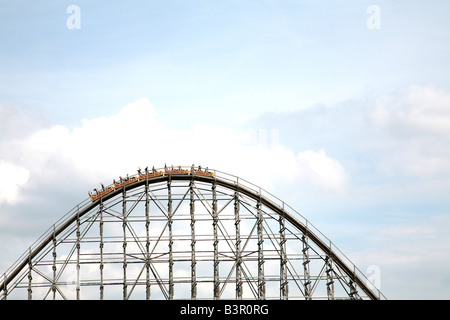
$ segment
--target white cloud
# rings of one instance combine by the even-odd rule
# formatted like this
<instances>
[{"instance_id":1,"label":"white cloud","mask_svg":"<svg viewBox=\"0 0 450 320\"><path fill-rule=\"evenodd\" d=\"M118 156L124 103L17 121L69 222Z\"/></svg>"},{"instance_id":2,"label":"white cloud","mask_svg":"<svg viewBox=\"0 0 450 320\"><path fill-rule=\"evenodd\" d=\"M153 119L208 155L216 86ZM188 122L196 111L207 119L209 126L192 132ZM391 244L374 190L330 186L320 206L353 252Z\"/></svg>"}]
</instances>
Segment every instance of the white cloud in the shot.
<instances>
[{"instance_id":1,"label":"white cloud","mask_svg":"<svg viewBox=\"0 0 450 320\"><path fill-rule=\"evenodd\" d=\"M58 185L61 175L73 177L73 181L84 179L97 183L101 182L108 184L120 175L135 174L138 167L172 165L201 165L237 175L266 189L278 182L292 182L299 177L309 183L335 191L341 190L348 181L348 177L344 168L338 161L326 155L324 149L317 152L309 150L297 154L291 150L279 144L273 145L262 145L255 141L251 133L209 124L207 120L188 130L170 129L157 119L155 110L147 98L142 98L126 106L114 116L83 120L82 125L72 130L62 126L56 126L37 132L22 144L23 148L22 152L27 164L37 181L43 180ZM171 119L164 119L168 123Z\"/></svg>"},{"instance_id":2,"label":"white cloud","mask_svg":"<svg viewBox=\"0 0 450 320\"><path fill-rule=\"evenodd\" d=\"M300 165L299 169L300 177L308 179L312 184L336 191L343 191L349 183L349 176L345 169L337 160L327 156L323 149L318 152L307 150L298 153L297 157L299 161Z\"/></svg>"},{"instance_id":3,"label":"white cloud","mask_svg":"<svg viewBox=\"0 0 450 320\"><path fill-rule=\"evenodd\" d=\"M444 135L444 137L449 137L450 131L450 95L445 92L441 91L429 86L412 86L406 93L399 95L395 95L391 94L382 96L378 100L374 115L375 120L379 125L388 126L393 130L402 131L406 131L407 134L414 135L432 134L433 135Z\"/></svg>"},{"instance_id":4,"label":"white cloud","mask_svg":"<svg viewBox=\"0 0 450 320\"><path fill-rule=\"evenodd\" d=\"M29 171L24 168L15 165L4 161L0 161L0 202L6 202L10 203L14 202L18 199L19 195L20 188L25 184L26 184L29 178Z\"/></svg>"},{"instance_id":5,"label":"white cloud","mask_svg":"<svg viewBox=\"0 0 450 320\"><path fill-rule=\"evenodd\" d=\"M412 177L427 178L434 176L450 176L450 94L427 86L413 86L405 93L384 95L378 99L373 115L374 123L380 134L378 142L382 153L380 166L385 172L405 174Z\"/></svg>"}]
</instances>

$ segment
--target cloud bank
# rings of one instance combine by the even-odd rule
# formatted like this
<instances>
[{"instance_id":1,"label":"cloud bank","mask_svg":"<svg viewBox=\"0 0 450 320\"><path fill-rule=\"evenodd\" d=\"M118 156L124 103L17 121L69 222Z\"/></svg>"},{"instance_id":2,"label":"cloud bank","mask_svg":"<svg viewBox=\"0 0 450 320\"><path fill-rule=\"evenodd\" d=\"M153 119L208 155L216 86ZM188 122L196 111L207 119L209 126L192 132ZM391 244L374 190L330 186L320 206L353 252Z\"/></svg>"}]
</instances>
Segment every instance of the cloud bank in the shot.
<instances>
[{"instance_id":1,"label":"cloud bank","mask_svg":"<svg viewBox=\"0 0 450 320\"><path fill-rule=\"evenodd\" d=\"M375 109L373 113L374 122L380 133L380 142L383 142L386 153L382 166L383 170L390 173L397 173L420 178L426 178L434 176L443 176L450 177L450 95L443 91L427 86L412 86L408 91L402 94L396 94L384 95L377 99Z\"/></svg>"},{"instance_id":2,"label":"cloud bank","mask_svg":"<svg viewBox=\"0 0 450 320\"><path fill-rule=\"evenodd\" d=\"M38 188L40 183L59 189L64 177L70 179L72 184L77 184L83 180L95 183L94 188L101 182L108 184L120 175L134 174L138 167L172 165L202 165L240 176L254 183L267 188L282 181L295 181L299 179L332 191L342 191L348 183L349 177L344 167L336 160L326 154L325 150L307 150L296 152L280 144L263 144L256 142L251 131L244 131L201 122L192 129L183 130L171 129L158 119L155 109L148 99L142 98L125 106L121 111L112 116L83 120L81 126L71 129L60 125L56 125L39 130L16 143L8 159L18 161L14 165L5 163L3 172L11 172L11 176L4 176L11 187L5 186L2 190L0 201L15 198L18 191L27 182L33 187ZM164 118L164 123L171 120Z\"/></svg>"},{"instance_id":3,"label":"cloud bank","mask_svg":"<svg viewBox=\"0 0 450 320\"><path fill-rule=\"evenodd\" d=\"M4 201L4 202L13 203L18 200L19 190L22 186L26 184L29 178L29 171L26 169L4 161L0 161L0 203Z\"/></svg>"}]
</instances>

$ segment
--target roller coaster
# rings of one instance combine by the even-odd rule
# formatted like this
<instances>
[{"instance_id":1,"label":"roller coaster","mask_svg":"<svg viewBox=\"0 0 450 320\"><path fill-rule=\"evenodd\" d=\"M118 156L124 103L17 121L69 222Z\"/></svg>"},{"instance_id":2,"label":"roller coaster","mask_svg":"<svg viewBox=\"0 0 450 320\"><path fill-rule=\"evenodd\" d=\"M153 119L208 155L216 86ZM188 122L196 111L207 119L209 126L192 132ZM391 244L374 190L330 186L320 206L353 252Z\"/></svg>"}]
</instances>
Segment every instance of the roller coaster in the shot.
<instances>
[{"instance_id":1,"label":"roller coaster","mask_svg":"<svg viewBox=\"0 0 450 320\"><path fill-rule=\"evenodd\" d=\"M191 166L139 170L137 174L116 180L110 185L89 191L89 197L77 205L46 231L0 278L0 299L238 299L373 299L385 299L384 295L370 284L366 276L325 236L305 218L283 201L259 187L241 178L216 170Z\"/></svg>"},{"instance_id":2,"label":"roller coaster","mask_svg":"<svg viewBox=\"0 0 450 320\"><path fill-rule=\"evenodd\" d=\"M93 193L92 191L87 191L92 201L98 200L100 198L122 187L135 182L149 179L159 177L165 175L196 175L209 177L213 177L214 173L208 170L207 167L203 172L200 165L196 171L193 165L190 170L188 169L181 169L181 167L175 170L172 165L171 169L167 169L167 166L165 166L164 173L153 168L152 172L148 172L148 166L143 174L140 168L138 170L138 175L130 177L122 178L120 175L118 183L114 180L113 185L106 187L102 184L102 190L94 189Z\"/></svg>"}]
</instances>

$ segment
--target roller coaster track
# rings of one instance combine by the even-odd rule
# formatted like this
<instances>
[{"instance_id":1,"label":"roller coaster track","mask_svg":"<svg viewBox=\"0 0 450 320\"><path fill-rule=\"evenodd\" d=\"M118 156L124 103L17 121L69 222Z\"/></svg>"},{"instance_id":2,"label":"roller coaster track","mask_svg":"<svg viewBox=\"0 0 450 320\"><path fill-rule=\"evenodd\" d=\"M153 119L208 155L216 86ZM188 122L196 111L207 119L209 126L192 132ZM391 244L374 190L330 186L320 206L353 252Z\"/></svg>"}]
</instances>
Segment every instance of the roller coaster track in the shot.
<instances>
[{"instance_id":1,"label":"roller coaster track","mask_svg":"<svg viewBox=\"0 0 450 320\"><path fill-rule=\"evenodd\" d=\"M321 282L323 290L322 298L335 299L341 298L378 300L386 298L380 291L370 286L367 278L333 243L300 214L281 200L257 186L241 178L216 170L211 170L213 176L192 174L189 167L184 167L186 174L172 174L159 168L162 175L143 179L136 175L132 183L117 188L96 200L87 199L77 205L46 231L0 278L0 299L14 298L14 291L27 292L28 299L32 299L43 287L48 288L43 298L52 296L68 297L58 286L58 279L69 264L75 265L76 281L64 282L67 286L74 284L74 299L80 299L80 289L83 285L80 274L83 257L91 257L92 263L85 259L84 264L90 263L99 266L101 276L97 279L83 282L85 286L99 286L100 299L104 299L104 287L107 283L102 273L108 256L104 248L108 243L108 238L103 236L103 227L108 222L102 217L115 217L123 224L123 238L120 242L123 249L123 259L113 262L123 264L123 276L115 285L121 284L124 299L129 299L138 282L147 288L146 298L150 299L150 285L160 289L160 299L174 299L174 284L190 283L190 298L201 298L196 292L203 282L212 284L212 295L208 298L221 299L227 284L234 283L235 299L245 298L242 289L247 281L246 291L251 293L249 299L266 299L266 283L271 282L279 283L279 299L295 298L290 296L288 288L295 288L299 294L296 298L314 299ZM186 214L186 221L190 221L190 256L182 256L181 251L177 253L173 243L177 241L172 229L176 211L179 216L179 207L185 203L190 204L190 216ZM196 249L196 244L202 237L195 225L198 221L194 218L196 213L195 203L203 205L213 232L208 234L213 255L207 257L205 252ZM145 204L147 238L142 242L144 230L139 235L133 230L130 213L141 204ZM162 221L165 225L159 236L149 237L149 204L159 208L160 218L153 221ZM191 262L191 274L178 282L173 267L175 263ZM272 248L272 258L279 266L280 273L274 278L264 274L264 264L270 260L268 247ZM234 202L234 214L232 223L237 233L233 237L229 235L231 229L225 227L221 217ZM214 276L200 277L197 262L202 260L212 262ZM245 212L253 219L252 229L246 237L241 233L240 224ZM100 251L95 254L91 253L80 254L80 245L89 246L89 241L99 244ZM139 274L130 279L127 268L133 262L142 262L143 266ZM86 234L94 223L99 223L100 235L90 239ZM57 260L57 246L71 244L70 249ZM134 243L144 258L136 258L137 254L127 251L127 246ZM313 267L311 262L314 257L321 263L315 276L312 271ZM219 273L219 264L228 265L229 274L225 276ZM279 233L272 232L269 223L279 223ZM220 251L219 242L228 244L231 251ZM288 253L287 244L295 244L298 252ZM157 255L161 243L166 243L168 250ZM244 246L255 239L253 252ZM157 262L167 268L169 273L155 267ZM147 273L147 282L140 281L144 269ZM183 190L177 197L173 190L177 187ZM44 282L33 283L33 275ZM338 282L343 289L334 291ZM163 205L163 199L168 201L167 207ZM218 208L219 201L226 204ZM121 206L121 210L116 210L114 206ZM154 247L150 253L150 242ZM181 237L188 241L188 235Z\"/></svg>"}]
</instances>

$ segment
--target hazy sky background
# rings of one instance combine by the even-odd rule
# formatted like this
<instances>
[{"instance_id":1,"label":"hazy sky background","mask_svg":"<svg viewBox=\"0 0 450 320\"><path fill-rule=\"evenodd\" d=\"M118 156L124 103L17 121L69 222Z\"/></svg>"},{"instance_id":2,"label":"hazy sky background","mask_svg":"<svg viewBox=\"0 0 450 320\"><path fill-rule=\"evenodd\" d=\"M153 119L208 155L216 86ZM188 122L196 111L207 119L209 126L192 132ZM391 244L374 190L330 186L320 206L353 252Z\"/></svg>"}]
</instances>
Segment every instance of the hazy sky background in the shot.
<instances>
[{"instance_id":1,"label":"hazy sky background","mask_svg":"<svg viewBox=\"0 0 450 320\"><path fill-rule=\"evenodd\" d=\"M108 1L0 1L0 273L4 272L40 235L70 209L87 197L87 191L127 173L135 174L137 167L198 164L237 175L257 184L284 200L307 218L363 271L374 265L380 267L381 291L390 299L450 299L450 261L450 2L393 0L375 1L288 1L127 1L119 4ZM79 15L67 9L72 5L79 7Z\"/></svg>"}]
</instances>

